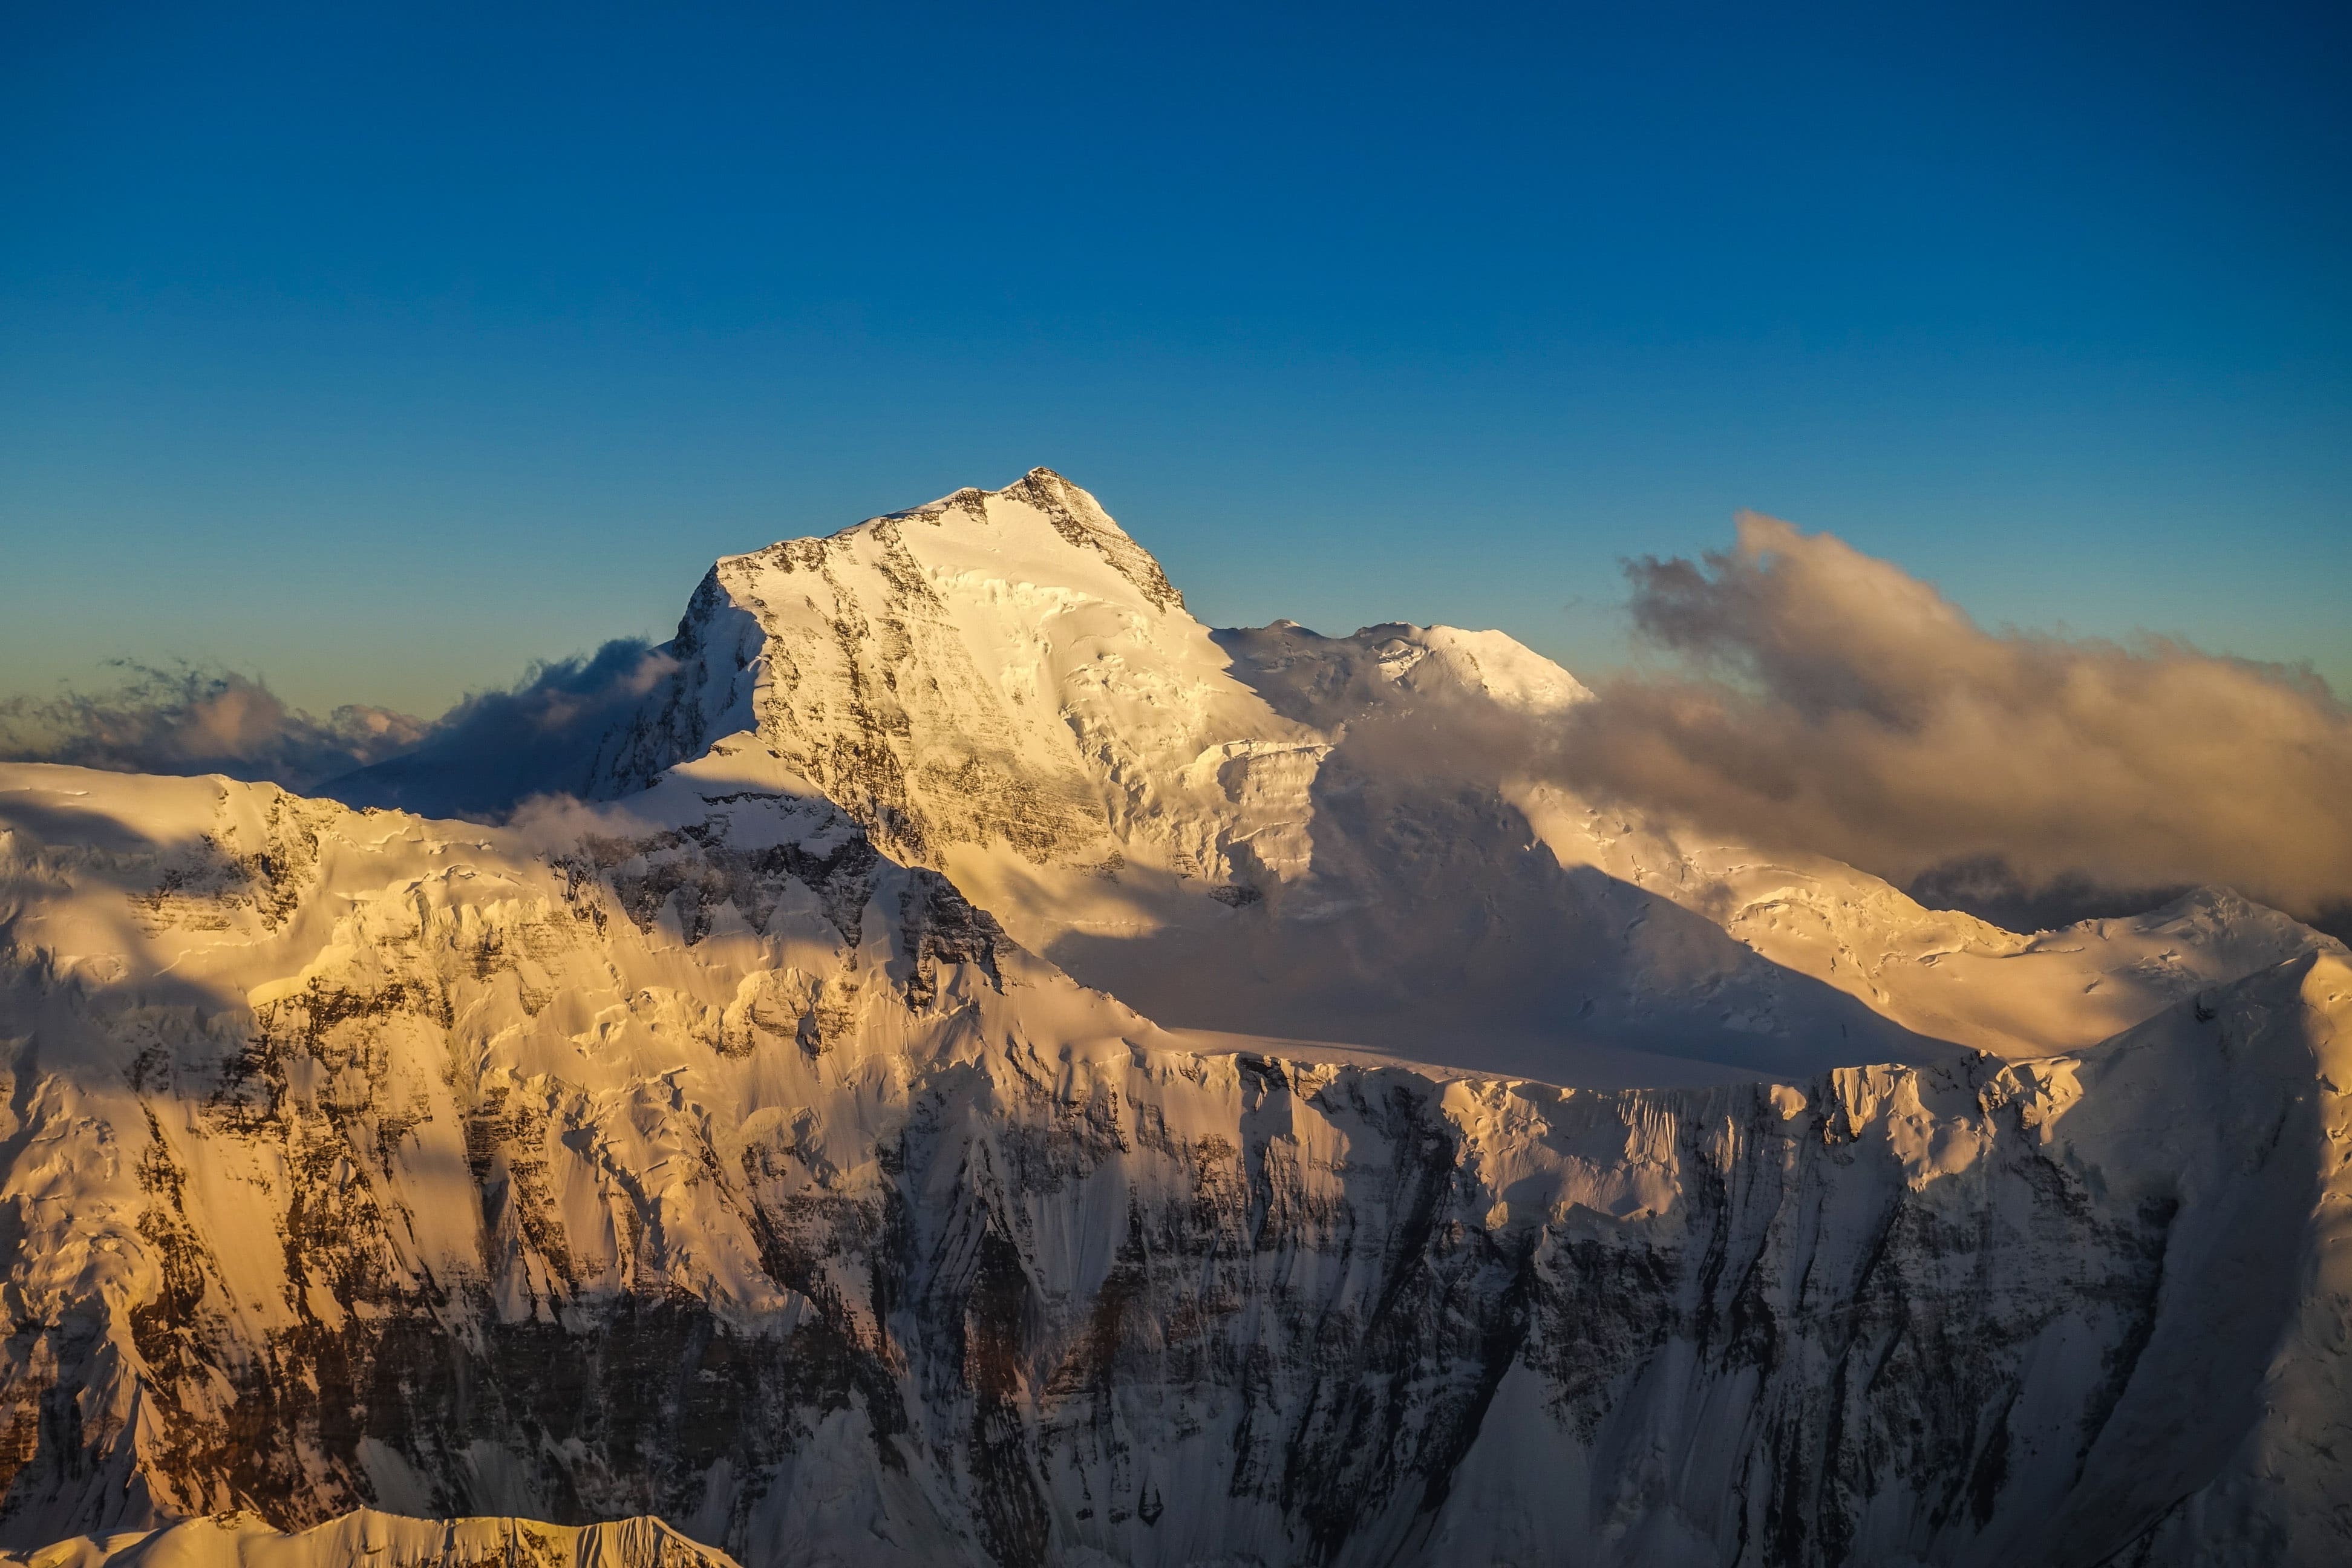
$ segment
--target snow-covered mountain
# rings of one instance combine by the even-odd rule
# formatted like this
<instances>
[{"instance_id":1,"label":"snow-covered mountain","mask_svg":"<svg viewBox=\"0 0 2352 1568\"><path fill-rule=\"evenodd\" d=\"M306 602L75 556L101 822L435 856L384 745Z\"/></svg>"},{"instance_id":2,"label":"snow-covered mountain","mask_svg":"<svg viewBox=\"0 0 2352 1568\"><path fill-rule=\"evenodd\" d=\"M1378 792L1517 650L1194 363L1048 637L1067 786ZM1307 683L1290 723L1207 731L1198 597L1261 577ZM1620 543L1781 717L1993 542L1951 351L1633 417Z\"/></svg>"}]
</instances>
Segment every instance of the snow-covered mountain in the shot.
<instances>
[{"instance_id":1,"label":"snow-covered mountain","mask_svg":"<svg viewBox=\"0 0 2352 1568\"><path fill-rule=\"evenodd\" d=\"M2025 938L1917 905L1851 868L1697 843L1579 800L1512 758L1582 695L1572 678L1502 637L1395 625L1328 639L1290 626L1213 634L1086 493L1041 470L1014 485L719 563L692 600L668 685L581 771L597 802L540 802L497 827L361 810L234 782L0 766L0 1538L44 1567L186 1552L290 1568L466 1561L513 1517L573 1525L652 1515L756 1568L807 1563L2333 1563L2352 1545L2344 1314L2352 1296L2352 965L2340 945L2217 890L2147 916ZM667 1549L653 1526L530 1551L552 1564ZM234 1509L324 1533L285 1541L251 1521L116 1536Z\"/></svg>"},{"instance_id":2,"label":"snow-covered mountain","mask_svg":"<svg viewBox=\"0 0 2352 1568\"><path fill-rule=\"evenodd\" d=\"M1571 675L1502 634L1393 624L1328 638L1291 625L1216 633L1192 618L1159 565L1081 489L1042 468L1001 491L963 490L931 505L717 563L670 644L677 673L634 725L612 738L581 783L589 795L623 795L724 734L747 731L858 820L895 856L942 870L1027 946L1170 1026L1284 1039L1293 1052L1335 1044L1566 1083L1648 1084L2078 1047L2105 1037L2194 991L2287 959L2317 940L2294 921L2212 889L2154 914L2023 939L1963 915L1923 910L1886 884L1838 863L1697 841L1581 802L1535 770L1559 715L1587 695Z\"/></svg>"}]
</instances>

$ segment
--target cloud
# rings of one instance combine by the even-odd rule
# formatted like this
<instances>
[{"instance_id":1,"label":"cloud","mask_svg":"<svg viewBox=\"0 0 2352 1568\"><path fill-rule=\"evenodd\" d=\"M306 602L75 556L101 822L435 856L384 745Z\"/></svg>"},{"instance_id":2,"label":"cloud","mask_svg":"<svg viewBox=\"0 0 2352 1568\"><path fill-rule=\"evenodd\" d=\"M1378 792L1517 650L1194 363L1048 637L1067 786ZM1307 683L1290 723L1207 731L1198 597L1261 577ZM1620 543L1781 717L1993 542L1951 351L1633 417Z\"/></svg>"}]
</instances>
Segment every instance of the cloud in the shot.
<instances>
[{"instance_id":1,"label":"cloud","mask_svg":"<svg viewBox=\"0 0 2352 1568\"><path fill-rule=\"evenodd\" d=\"M2221 883L2309 919L2352 899L2352 715L2309 668L2251 664L2157 637L2125 645L1982 628L1933 587L1835 539L1758 514L1741 516L1736 548L1702 561L1645 559L1629 564L1633 624L1644 640L1675 658L1675 674L1618 677L1575 713L1552 764L1577 788L1683 823L1770 847L1822 852L1963 905L1971 898L2054 913L2068 903L2155 897L2186 884Z\"/></svg>"},{"instance_id":2,"label":"cloud","mask_svg":"<svg viewBox=\"0 0 2352 1568\"><path fill-rule=\"evenodd\" d=\"M51 762L118 771L185 774L216 773L248 780L268 779L298 790L397 753L421 742L430 727L424 721L380 708L343 705L322 720L285 703L257 677L185 666L163 668L125 663L121 685L98 693L68 692L47 700L21 697L0 703L0 755L9 760Z\"/></svg>"},{"instance_id":3,"label":"cloud","mask_svg":"<svg viewBox=\"0 0 2352 1568\"><path fill-rule=\"evenodd\" d=\"M671 655L639 639L612 639L588 657L535 663L514 687L470 695L436 721L417 744L395 757L322 784L321 793L352 805L393 806L435 816L498 816L533 795L584 792L602 741L637 715L646 699L678 668Z\"/></svg>"},{"instance_id":4,"label":"cloud","mask_svg":"<svg viewBox=\"0 0 2352 1568\"><path fill-rule=\"evenodd\" d=\"M123 666L127 678L115 689L0 702L0 759L61 763L118 771L183 774L218 773L362 805L394 805L436 816L495 816L530 795L582 789L599 742L677 668L673 658L638 639L614 639L588 656L535 663L513 686L473 693L431 721L375 708L340 706L323 720L287 704L258 678L231 671Z\"/></svg>"}]
</instances>

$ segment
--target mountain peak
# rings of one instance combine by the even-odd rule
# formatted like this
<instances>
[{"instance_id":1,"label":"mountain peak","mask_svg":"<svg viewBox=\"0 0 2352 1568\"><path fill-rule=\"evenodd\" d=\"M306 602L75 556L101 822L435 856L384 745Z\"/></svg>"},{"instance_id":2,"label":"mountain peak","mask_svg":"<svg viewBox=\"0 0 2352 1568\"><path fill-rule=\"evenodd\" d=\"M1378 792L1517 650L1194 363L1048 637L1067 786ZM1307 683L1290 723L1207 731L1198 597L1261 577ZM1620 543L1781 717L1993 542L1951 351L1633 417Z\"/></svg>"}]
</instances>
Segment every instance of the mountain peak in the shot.
<instances>
[{"instance_id":1,"label":"mountain peak","mask_svg":"<svg viewBox=\"0 0 2352 1568\"><path fill-rule=\"evenodd\" d=\"M1013 507L1037 514L1066 543L1098 553L1137 589L1155 611L1182 611L1183 599L1155 558L1116 522L1092 494L1052 468L1036 466L1013 483L992 492L968 486L920 507L885 515L856 526L864 529L874 523L919 521L944 526L952 515L981 525L1005 521L1000 514Z\"/></svg>"}]
</instances>

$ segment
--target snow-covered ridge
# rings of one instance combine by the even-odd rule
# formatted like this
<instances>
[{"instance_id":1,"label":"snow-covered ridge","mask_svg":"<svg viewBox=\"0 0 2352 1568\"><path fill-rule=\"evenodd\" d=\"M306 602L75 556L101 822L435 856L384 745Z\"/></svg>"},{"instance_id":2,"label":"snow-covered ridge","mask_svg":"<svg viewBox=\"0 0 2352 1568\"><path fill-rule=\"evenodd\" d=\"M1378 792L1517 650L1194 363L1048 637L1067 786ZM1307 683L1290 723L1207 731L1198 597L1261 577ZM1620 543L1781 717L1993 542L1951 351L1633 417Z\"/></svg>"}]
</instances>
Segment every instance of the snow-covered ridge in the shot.
<instances>
[{"instance_id":1,"label":"snow-covered ridge","mask_svg":"<svg viewBox=\"0 0 2352 1568\"><path fill-rule=\"evenodd\" d=\"M611 807L550 809L496 830L354 812L257 785L0 768L0 983L9 1036L0 1199L12 1229L0 1354L0 1539L23 1546L245 1507L289 1527L375 1508L574 1521L655 1513L748 1563L1534 1563L1576 1542L1597 1562L2095 1563L2337 1562L2343 1551L2345 1215L2352 1212L2352 966L2320 952L2193 994L2105 1045L2035 1059L1847 1068L1796 1081L1610 1092L1195 1051L1022 950L935 873L900 864L747 734Z\"/></svg>"},{"instance_id":2,"label":"snow-covered ridge","mask_svg":"<svg viewBox=\"0 0 2352 1568\"><path fill-rule=\"evenodd\" d=\"M509 1517L426 1521L362 1510L298 1532L280 1532L253 1514L203 1516L157 1530L74 1539L26 1552L0 1552L3 1568L736 1568L725 1554L688 1540L656 1519L629 1519L576 1528Z\"/></svg>"}]
</instances>

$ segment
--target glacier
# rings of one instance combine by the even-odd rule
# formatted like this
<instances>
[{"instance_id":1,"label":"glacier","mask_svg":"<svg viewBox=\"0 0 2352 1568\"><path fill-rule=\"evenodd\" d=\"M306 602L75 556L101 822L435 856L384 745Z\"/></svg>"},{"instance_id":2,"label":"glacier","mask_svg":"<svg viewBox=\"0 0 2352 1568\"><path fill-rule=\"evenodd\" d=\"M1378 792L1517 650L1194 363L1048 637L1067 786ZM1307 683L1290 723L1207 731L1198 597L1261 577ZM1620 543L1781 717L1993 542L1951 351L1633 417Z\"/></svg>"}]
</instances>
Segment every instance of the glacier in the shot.
<instances>
[{"instance_id":1,"label":"glacier","mask_svg":"<svg viewBox=\"0 0 2352 1568\"><path fill-rule=\"evenodd\" d=\"M716 564L666 651L675 668L634 717L481 824L290 795L271 785L0 764L1 1542L44 1568L159 1552L310 1566L486 1559L530 1538L552 1563L704 1552L748 1563L2335 1563L2352 1549L2345 1346L2352 1304L2352 955L2285 917L2211 889L2146 915L2026 935L1919 905L1853 868L1706 841L1574 796L1506 745L1584 698L1573 677L1500 635L1396 624L1343 637L1202 626L1157 563L1077 486L1045 471Z\"/></svg>"}]
</instances>

